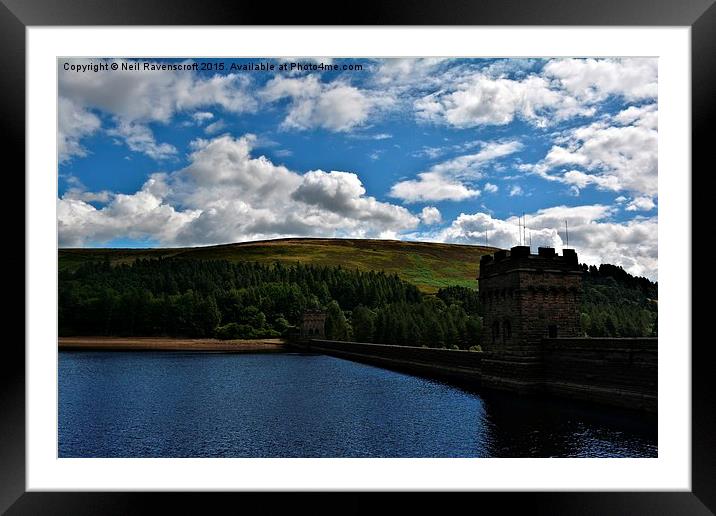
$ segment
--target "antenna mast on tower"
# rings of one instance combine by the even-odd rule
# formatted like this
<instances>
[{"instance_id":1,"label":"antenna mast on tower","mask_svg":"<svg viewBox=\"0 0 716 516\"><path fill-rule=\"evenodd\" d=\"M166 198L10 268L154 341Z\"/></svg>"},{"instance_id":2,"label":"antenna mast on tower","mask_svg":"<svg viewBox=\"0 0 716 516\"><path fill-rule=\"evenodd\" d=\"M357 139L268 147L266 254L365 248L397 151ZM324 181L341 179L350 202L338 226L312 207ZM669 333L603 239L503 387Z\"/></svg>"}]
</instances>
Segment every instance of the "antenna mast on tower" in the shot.
<instances>
[{"instance_id":1,"label":"antenna mast on tower","mask_svg":"<svg viewBox=\"0 0 716 516\"><path fill-rule=\"evenodd\" d=\"M566 244L567 248L569 246L568 229L567 219L566 221L565 219L565 228Z\"/></svg>"},{"instance_id":2,"label":"antenna mast on tower","mask_svg":"<svg viewBox=\"0 0 716 516\"><path fill-rule=\"evenodd\" d=\"M519 215L518 216L518 245L521 245L521 221Z\"/></svg>"}]
</instances>

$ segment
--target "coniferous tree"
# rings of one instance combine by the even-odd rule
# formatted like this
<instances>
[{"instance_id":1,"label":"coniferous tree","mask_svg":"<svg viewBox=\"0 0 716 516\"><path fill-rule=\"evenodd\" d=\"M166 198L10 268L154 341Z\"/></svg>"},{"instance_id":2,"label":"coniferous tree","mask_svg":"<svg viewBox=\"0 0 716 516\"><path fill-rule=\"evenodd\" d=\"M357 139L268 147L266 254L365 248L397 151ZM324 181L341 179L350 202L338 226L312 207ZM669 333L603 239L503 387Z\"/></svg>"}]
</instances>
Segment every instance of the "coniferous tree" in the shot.
<instances>
[{"instance_id":1,"label":"coniferous tree","mask_svg":"<svg viewBox=\"0 0 716 516\"><path fill-rule=\"evenodd\" d=\"M352 313L351 325L353 329L353 333L354 339L360 342L373 342L373 336L375 328L374 322L376 314L369 309L362 305L360 305L354 309Z\"/></svg>"},{"instance_id":2,"label":"coniferous tree","mask_svg":"<svg viewBox=\"0 0 716 516\"><path fill-rule=\"evenodd\" d=\"M337 301L333 300L328 305L326 314L325 329L326 336L328 339L339 340L350 340L351 334L350 327L346 318Z\"/></svg>"}]
</instances>

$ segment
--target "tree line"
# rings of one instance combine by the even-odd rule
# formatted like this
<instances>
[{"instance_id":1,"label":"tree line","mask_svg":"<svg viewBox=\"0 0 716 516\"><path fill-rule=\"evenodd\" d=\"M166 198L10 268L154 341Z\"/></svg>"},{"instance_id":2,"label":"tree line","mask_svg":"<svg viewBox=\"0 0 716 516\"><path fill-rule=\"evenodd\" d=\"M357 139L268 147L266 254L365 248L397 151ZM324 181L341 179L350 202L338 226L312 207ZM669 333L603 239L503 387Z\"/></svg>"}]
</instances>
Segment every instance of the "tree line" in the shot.
<instances>
[{"instance_id":1,"label":"tree line","mask_svg":"<svg viewBox=\"0 0 716 516\"><path fill-rule=\"evenodd\" d=\"M584 295L581 314L581 325L585 334L592 337L634 337L657 336L658 294L658 284L644 277L636 277L629 274L621 267L608 264L603 264L598 267L585 265L581 266L584 272Z\"/></svg>"},{"instance_id":2,"label":"tree line","mask_svg":"<svg viewBox=\"0 0 716 516\"><path fill-rule=\"evenodd\" d=\"M306 310L326 310L326 336L330 339L479 350L482 329L477 289L454 286L441 289L434 295L423 294L413 285L390 273L352 270L336 266L266 264L212 260L185 260L173 258L138 259L130 264L111 265L108 261L87 262L75 270L59 271L59 335L157 336L234 339L284 336L296 331ZM656 326L656 284L644 278L635 278L615 266L585 267L585 295L582 307L582 322L585 334L593 336L632 336L653 334Z\"/></svg>"},{"instance_id":3,"label":"tree line","mask_svg":"<svg viewBox=\"0 0 716 516\"><path fill-rule=\"evenodd\" d=\"M139 259L131 264L111 265L107 262L89 262L72 271L59 272L59 334L127 335L207 337L227 332L226 325L240 326L247 332L253 331L256 336L272 336L298 324L304 311L324 307L334 300L349 311L360 303L375 307L394 302L418 302L422 296L417 288L393 275L373 271L365 272L347 270L340 267L323 267L299 264L288 266L282 264L232 263L227 261L164 259Z\"/></svg>"}]
</instances>

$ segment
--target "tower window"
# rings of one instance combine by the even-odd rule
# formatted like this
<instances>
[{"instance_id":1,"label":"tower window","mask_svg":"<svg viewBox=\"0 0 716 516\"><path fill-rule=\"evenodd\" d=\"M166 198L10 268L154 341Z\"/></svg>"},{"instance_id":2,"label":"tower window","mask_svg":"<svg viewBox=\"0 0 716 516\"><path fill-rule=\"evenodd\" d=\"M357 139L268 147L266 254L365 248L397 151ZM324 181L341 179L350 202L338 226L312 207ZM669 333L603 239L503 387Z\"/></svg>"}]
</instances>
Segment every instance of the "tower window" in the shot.
<instances>
[{"instance_id":1,"label":"tower window","mask_svg":"<svg viewBox=\"0 0 716 516\"><path fill-rule=\"evenodd\" d=\"M558 329L557 325L549 325L548 328L548 334L549 338L557 338L558 334Z\"/></svg>"},{"instance_id":2,"label":"tower window","mask_svg":"<svg viewBox=\"0 0 716 516\"><path fill-rule=\"evenodd\" d=\"M512 335L511 328L511 324L509 320L505 320L503 323L503 328L504 338L505 340L510 339L511 339Z\"/></svg>"},{"instance_id":3,"label":"tower window","mask_svg":"<svg viewBox=\"0 0 716 516\"><path fill-rule=\"evenodd\" d=\"M492 342L494 345L497 341L499 337L499 333L500 329L499 321L495 321L492 326Z\"/></svg>"}]
</instances>

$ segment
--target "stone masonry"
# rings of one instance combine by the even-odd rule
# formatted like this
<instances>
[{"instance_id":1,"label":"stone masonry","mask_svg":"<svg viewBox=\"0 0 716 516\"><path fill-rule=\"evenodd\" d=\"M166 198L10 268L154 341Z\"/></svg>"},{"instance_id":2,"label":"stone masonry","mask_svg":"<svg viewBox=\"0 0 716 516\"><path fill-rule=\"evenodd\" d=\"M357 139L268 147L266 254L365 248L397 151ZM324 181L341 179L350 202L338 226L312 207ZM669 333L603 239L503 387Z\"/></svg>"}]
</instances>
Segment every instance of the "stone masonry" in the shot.
<instances>
[{"instance_id":1,"label":"stone masonry","mask_svg":"<svg viewBox=\"0 0 716 516\"><path fill-rule=\"evenodd\" d=\"M325 338L325 328L326 314L321 311L307 311L303 314L300 332L301 338L317 338L321 339Z\"/></svg>"},{"instance_id":2,"label":"stone masonry","mask_svg":"<svg viewBox=\"0 0 716 516\"><path fill-rule=\"evenodd\" d=\"M582 290L582 273L575 250L565 248L563 256L557 256L552 248L539 248L537 255L531 255L527 246L519 246L507 251L499 251L494 255L483 255L480 264L479 289L481 304L484 308L483 323L488 336L484 348L499 350L537 346L543 338L580 337L580 323L579 319Z\"/></svg>"},{"instance_id":3,"label":"stone masonry","mask_svg":"<svg viewBox=\"0 0 716 516\"><path fill-rule=\"evenodd\" d=\"M539 248L536 255L531 254L528 246L517 246L508 251L502 250L492 255L483 256L480 263L479 288L483 319L485 356L483 362L483 384L513 390L534 390L542 383L542 340L547 338L580 337L580 309L582 293L582 273L575 250L565 249L562 256L558 256L553 248Z\"/></svg>"}]
</instances>

